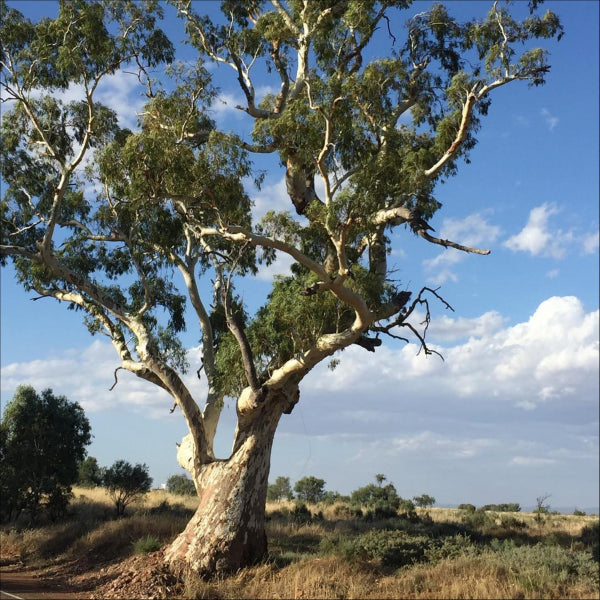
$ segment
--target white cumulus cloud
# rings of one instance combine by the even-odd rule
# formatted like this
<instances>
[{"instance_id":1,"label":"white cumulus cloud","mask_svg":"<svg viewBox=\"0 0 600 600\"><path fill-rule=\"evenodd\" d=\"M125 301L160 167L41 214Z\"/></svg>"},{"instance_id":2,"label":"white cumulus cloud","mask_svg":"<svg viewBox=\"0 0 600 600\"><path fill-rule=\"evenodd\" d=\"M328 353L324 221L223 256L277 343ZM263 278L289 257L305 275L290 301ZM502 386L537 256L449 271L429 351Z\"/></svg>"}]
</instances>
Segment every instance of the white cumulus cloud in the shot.
<instances>
[{"instance_id":1,"label":"white cumulus cloud","mask_svg":"<svg viewBox=\"0 0 600 600\"><path fill-rule=\"evenodd\" d=\"M563 258L566 252L565 245L572 241L572 234L559 229L551 228L549 224L550 218L560 212L555 204L545 203L533 208L530 212L527 224L519 233L511 237L504 242L504 246L515 252L526 252L535 256L547 256L555 258Z\"/></svg>"},{"instance_id":2,"label":"white cumulus cloud","mask_svg":"<svg viewBox=\"0 0 600 600\"><path fill-rule=\"evenodd\" d=\"M487 247L497 239L501 232L499 227L491 224L480 214L472 214L462 219L447 218L443 222L439 234L440 238L449 240L465 246L478 248ZM447 248L441 251L436 257L422 261L423 265L430 274L427 280L439 286L447 281L457 281L458 277L452 268L455 264L463 260L466 256L465 252L451 248Z\"/></svg>"}]
</instances>

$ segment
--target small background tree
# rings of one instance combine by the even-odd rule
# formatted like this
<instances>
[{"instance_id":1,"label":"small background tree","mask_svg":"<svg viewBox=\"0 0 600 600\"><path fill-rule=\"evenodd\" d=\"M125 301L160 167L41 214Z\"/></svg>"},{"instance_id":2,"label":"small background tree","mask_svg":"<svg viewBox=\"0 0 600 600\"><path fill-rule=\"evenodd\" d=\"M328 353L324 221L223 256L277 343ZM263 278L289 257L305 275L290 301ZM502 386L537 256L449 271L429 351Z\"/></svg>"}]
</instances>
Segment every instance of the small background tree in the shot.
<instances>
[{"instance_id":1,"label":"small background tree","mask_svg":"<svg viewBox=\"0 0 600 600\"><path fill-rule=\"evenodd\" d=\"M92 456L88 456L85 460L79 462L78 467L78 476L77 483L79 486L91 488L100 486L102 484L104 469L100 467L96 458Z\"/></svg>"},{"instance_id":2,"label":"small background tree","mask_svg":"<svg viewBox=\"0 0 600 600\"><path fill-rule=\"evenodd\" d=\"M413 497L413 500L416 506L423 508L430 507L434 505L436 501L434 497L430 496L427 494L421 494L423 495Z\"/></svg>"},{"instance_id":3,"label":"small background tree","mask_svg":"<svg viewBox=\"0 0 600 600\"><path fill-rule=\"evenodd\" d=\"M545 515L548 515L550 511L550 504L546 501L550 498L551 494L546 493L546 494L536 498L536 507L533 512L535 513L534 519L538 525L542 525L545 520Z\"/></svg>"},{"instance_id":4,"label":"small background tree","mask_svg":"<svg viewBox=\"0 0 600 600\"><path fill-rule=\"evenodd\" d=\"M310 476L299 479L294 486L294 491L297 499L303 501L311 503L316 503L320 501L324 498L325 492L324 487L326 482L322 479Z\"/></svg>"},{"instance_id":5,"label":"small background tree","mask_svg":"<svg viewBox=\"0 0 600 600\"><path fill-rule=\"evenodd\" d=\"M193 483L189 478L184 475L173 475L168 478L166 484L166 488L168 492L178 495L195 495L196 491L195 487Z\"/></svg>"},{"instance_id":6,"label":"small background tree","mask_svg":"<svg viewBox=\"0 0 600 600\"><path fill-rule=\"evenodd\" d=\"M270 484L267 489L267 500L270 501L293 500L293 494L289 477L278 476L273 484Z\"/></svg>"},{"instance_id":7,"label":"small background tree","mask_svg":"<svg viewBox=\"0 0 600 600\"><path fill-rule=\"evenodd\" d=\"M2 498L0 516L4 520L9 520L25 510L35 521L40 505L45 506L51 519L59 518L65 511L71 492L71 487L78 479L78 463L85 457L85 447L91 443L90 425L80 404L68 401L65 396L55 396L49 388L38 394L32 386L19 386L12 400L6 406L0 426L0 490Z\"/></svg>"},{"instance_id":8,"label":"small background tree","mask_svg":"<svg viewBox=\"0 0 600 600\"><path fill-rule=\"evenodd\" d=\"M106 469L103 479L103 484L107 489L110 496L115 503L117 516L123 516L125 508L135 500L149 491L153 480L149 475L149 471L147 465L138 463L134 466L128 462L123 460L117 460L110 468Z\"/></svg>"}]
</instances>

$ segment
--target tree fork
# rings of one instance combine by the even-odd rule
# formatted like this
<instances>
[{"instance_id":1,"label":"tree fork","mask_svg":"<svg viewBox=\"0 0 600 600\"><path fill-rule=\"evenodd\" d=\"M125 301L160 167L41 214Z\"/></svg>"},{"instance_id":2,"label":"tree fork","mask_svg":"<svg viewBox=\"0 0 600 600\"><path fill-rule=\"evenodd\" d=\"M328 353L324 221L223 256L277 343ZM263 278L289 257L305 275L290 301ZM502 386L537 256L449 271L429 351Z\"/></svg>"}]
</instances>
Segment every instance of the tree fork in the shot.
<instances>
[{"instance_id":1,"label":"tree fork","mask_svg":"<svg viewBox=\"0 0 600 600\"><path fill-rule=\"evenodd\" d=\"M248 422L247 426L239 428L234 450L229 459L212 461L201 466L195 481L200 501L197 511L184 530L166 550L165 559L171 571L177 575L190 571L201 576L232 572L263 560L267 553L267 539L265 529L265 507L272 445L276 428L283 412L289 407L290 396L298 397L298 384L290 383L276 390L268 390L265 400L256 409L255 417Z\"/></svg>"}]
</instances>

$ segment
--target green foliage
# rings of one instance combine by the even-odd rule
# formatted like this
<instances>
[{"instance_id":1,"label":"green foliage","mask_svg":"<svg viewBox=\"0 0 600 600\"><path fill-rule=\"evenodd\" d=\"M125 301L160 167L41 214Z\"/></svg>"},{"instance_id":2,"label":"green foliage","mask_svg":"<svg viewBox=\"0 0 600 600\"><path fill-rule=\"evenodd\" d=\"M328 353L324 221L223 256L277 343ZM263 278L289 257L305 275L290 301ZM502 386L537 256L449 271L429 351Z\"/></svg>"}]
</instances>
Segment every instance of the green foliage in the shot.
<instances>
[{"instance_id":1,"label":"green foliage","mask_svg":"<svg viewBox=\"0 0 600 600\"><path fill-rule=\"evenodd\" d=\"M325 480L311 476L306 476L297 481L294 486L294 490L297 500L305 502L314 503L320 502L323 498L325 494L324 485L325 487Z\"/></svg>"},{"instance_id":2,"label":"green foliage","mask_svg":"<svg viewBox=\"0 0 600 600\"><path fill-rule=\"evenodd\" d=\"M483 505L480 509L484 511L507 512L520 512L521 509L519 503L500 503L498 504L489 504Z\"/></svg>"},{"instance_id":3,"label":"green foliage","mask_svg":"<svg viewBox=\"0 0 600 600\"><path fill-rule=\"evenodd\" d=\"M304 502L297 501L294 506L291 512L291 517L294 524L299 525L307 523L311 521L313 515Z\"/></svg>"},{"instance_id":4,"label":"green foliage","mask_svg":"<svg viewBox=\"0 0 600 600\"><path fill-rule=\"evenodd\" d=\"M385 486L370 484L353 491L351 494L351 502L356 505L364 507L368 509L375 509L378 507L389 507L395 512L399 506L401 498L398 495L394 485L390 483Z\"/></svg>"},{"instance_id":5,"label":"green foliage","mask_svg":"<svg viewBox=\"0 0 600 600\"><path fill-rule=\"evenodd\" d=\"M555 592L578 581L597 587L599 583L599 574L598 565L589 552L569 549L558 546L539 543L531 546L518 546L511 540L492 540L491 547L495 554L494 558L497 563L507 570L509 578L515 581L526 590L545 596L544 590Z\"/></svg>"},{"instance_id":6,"label":"green foliage","mask_svg":"<svg viewBox=\"0 0 600 600\"><path fill-rule=\"evenodd\" d=\"M157 536L153 535L148 535L139 539L134 542L134 550L136 554L147 554L159 550L162 546L162 542Z\"/></svg>"},{"instance_id":7,"label":"green foliage","mask_svg":"<svg viewBox=\"0 0 600 600\"><path fill-rule=\"evenodd\" d=\"M596 562L600 563L600 522L596 522L590 525L587 525L581 530L579 538L582 543L589 548L593 557Z\"/></svg>"},{"instance_id":8,"label":"green foliage","mask_svg":"<svg viewBox=\"0 0 600 600\"><path fill-rule=\"evenodd\" d=\"M197 493L193 482L185 475L172 475L167 479L166 488L168 492L179 495L188 495L193 496Z\"/></svg>"},{"instance_id":9,"label":"green foliage","mask_svg":"<svg viewBox=\"0 0 600 600\"><path fill-rule=\"evenodd\" d=\"M430 507L434 505L436 501L434 497L430 496L427 494L421 494L423 495L413 497L413 500L416 506L423 508Z\"/></svg>"},{"instance_id":10,"label":"green foliage","mask_svg":"<svg viewBox=\"0 0 600 600\"><path fill-rule=\"evenodd\" d=\"M105 470L103 478L103 485L107 490L115 504L117 516L121 516L125 513L125 508L135 500L149 491L153 481L149 474L149 470L146 464L140 464L132 465L128 462L123 460L116 460L113 465Z\"/></svg>"},{"instance_id":11,"label":"green foliage","mask_svg":"<svg viewBox=\"0 0 600 600\"><path fill-rule=\"evenodd\" d=\"M39 394L30 386L19 386L12 400L6 405L0 425L0 489L2 498L1 519L8 520L25 510L33 519L44 500L51 518L56 519L64 514L70 495L71 486L78 480L78 463L85 457L85 447L91 443L90 424L79 404L68 400L63 396L55 396L49 388Z\"/></svg>"},{"instance_id":12,"label":"green foliage","mask_svg":"<svg viewBox=\"0 0 600 600\"><path fill-rule=\"evenodd\" d=\"M468 527L475 530L482 530L494 525L494 518L484 510L480 509L473 511L467 510L462 516L462 523Z\"/></svg>"},{"instance_id":13,"label":"green foliage","mask_svg":"<svg viewBox=\"0 0 600 600\"><path fill-rule=\"evenodd\" d=\"M293 498L293 494L289 477L278 476L273 484L270 484L267 489L267 501L291 500Z\"/></svg>"},{"instance_id":14,"label":"green foliage","mask_svg":"<svg viewBox=\"0 0 600 600\"><path fill-rule=\"evenodd\" d=\"M198 14L204 3L182 2L179 13L196 60L174 63L174 48L159 25L161 2L60 1L58 16L33 23L3 2L0 31L5 59L0 85L9 109L2 114L0 158L3 194L0 210L0 262L12 259L18 282L28 291L56 299L81 312L90 333L106 333L117 349L123 367L174 395L192 428L199 449L212 447L182 377L190 366L182 334L193 320L204 357L192 369L207 376L212 410L250 384L264 391L275 372L280 386L296 387L311 368L364 335L400 329L415 305L402 304L386 261L400 225L420 234L440 207L435 187L468 160L494 88L517 81L540 85L549 68L545 51L534 46L537 38L561 37L562 26L552 11L538 17L534 0L529 18L517 22L502 3L494 3L486 18L460 23L439 3L415 14L398 40L390 28L389 11L408 9L410 1L289 2L286 9L258 1L222 2L223 21ZM248 180L259 185L264 176L250 160L251 153L278 156L284 169L287 192L300 218L269 211L260 224L253 223ZM94 97L103 78L114 73L135 71L147 99L133 132ZM219 130L209 114L218 93L210 80L214 65L223 61L234 67L245 112L252 121L249 142L247 122L236 131ZM294 259L290 276L276 278L267 299L254 315L247 312L237 282L273 261L277 250ZM149 487L147 467L118 461L103 475L121 515L132 498ZM399 510L409 521L416 518L413 501L400 499L393 486L378 484L355 495L374 519ZM2 489L18 489L19 472L7 458L9 433L2 429ZM294 487L300 501L314 502L324 499L324 480L305 478ZM255 103L255 72L273 76L278 95L268 93L259 107ZM387 30L391 48L373 59L372 41ZM8 515L40 500L23 500L24 492L7 507ZM63 101L56 90L83 91L72 101ZM317 198L315 175L324 179L325 198ZM55 494L49 504L58 513L64 501ZM161 80L151 78L161 64ZM289 370L277 370L293 358ZM246 435L241 419L238 434Z\"/></svg>"},{"instance_id":15,"label":"green foliage","mask_svg":"<svg viewBox=\"0 0 600 600\"><path fill-rule=\"evenodd\" d=\"M88 456L82 461L78 463L78 472L77 485L91 488L99 486L102 484L103 474L104 470L99 465L96 458L91 456Z\"/></svg>"},{"instance_id":16,"label":"green foliage","mask_svg":"<svg viewBox=\"0 0 600 600\"><path fill-rule=\"evenodd\" d=\"M452 560L462 556L472 556L477 555L480 551L468 535L460 533L455 535L445 536L431 540L429 547L424 553L428 561L433 563L448 559Z\"/></svg>"},{"instance_id":17,"label":"green foliage","mask_svg":"<svg viewBox=\"0 0 600 600\"><path fill-rule=\"evenodd\" d=\"M380 561L383 566L396 568L424 561L430 542L428 536L418 535L410 535L402 531L388 530L371 530L355 539L350 548L352 558L375 559Z\"/></svg>"},{"instance_id":18,"label":"green foliage","mask_svg":"<svg viewBox=\"0 0 600 600\"><path fill-rule=\"evenodd\" d=\"M472 504L468 503L460 503L457 508L468 513L472 513L476 511L476 506Z\"/></svg>"}]
</instances>

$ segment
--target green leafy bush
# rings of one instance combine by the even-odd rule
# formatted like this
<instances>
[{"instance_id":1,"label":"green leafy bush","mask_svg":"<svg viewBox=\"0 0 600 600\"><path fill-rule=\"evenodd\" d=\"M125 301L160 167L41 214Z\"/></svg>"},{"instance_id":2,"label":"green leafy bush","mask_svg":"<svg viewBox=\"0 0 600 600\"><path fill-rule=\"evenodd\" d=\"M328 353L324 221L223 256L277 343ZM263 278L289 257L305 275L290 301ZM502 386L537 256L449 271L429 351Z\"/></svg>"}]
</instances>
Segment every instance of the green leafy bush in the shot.
<instances>
[{"instance_id":1,"label":"green leafy bush","mask_svg":"<svg viewBox=\"0 0 600 600\"><path fill-rule=\"evenodd\" d=\"M481 507L480 506L480 510L488 511L503 512L520 512L521 509L519 503L501 503L499 504L487 504Z\"/></svg>"},{"instance_id":2,"label":"green leafy bush","mask_svg":"<svg viewBox=\"0 0 600 600\"><path fill-rule=\"evenodd\" d=\"M465 555L472 556L478 554L479 550L468 535L464 534L457 534L430 541L430 546L426 551L425 555L429 562L436 562L447 559L452 559Z\"/></svg>"},{"instance_id":3,"label":"green leafy bush","mask_svg":"<svg viewBox=\"0 0 600 600\"><path fill-rule=\"evenodd\" d=\"M579 582L589 584L597 588L600 582L598 565L589 552L575 550L539 543L532 546L517 546L513 540L492 540L490 547L495 553L495 559L519 585L526 589L539 594L544 598L550 591L554 594L567 586Z\"/></svg>"},{"instance_id":4,"label":"green leafy bush","mask_svg":"<svg viewBox=\"0 0 600 600\"><path fill-rule=\"evenodd\" d=\"M159 538L153 535L148 535L144 537L137 540L134 544L134 549L136 554L146 554L157 551L161 548L162 544Z\"/></svg>"},{"instance_id":5,"label":"green leafy bush","mask_svg":"<svg viewBox=\"0 0 600 600\"><path fill-rule=\"evenodd\" d=\"M193 496L197 494L195 486L191 479L184 475L172 475L167 479L166 486L167 492L178 495L188 495Z\"/></svg>"},{"instance_id":6,"label":"green leafy bush","mask_svg":"<svg viewBox=\"0 0 600 600\"><path fill-rule=\"evenodd\" d=\"M482 509L477 509L477 510L463 514L461 521L468 527L472 529L482 530L495 524L492 516Z\"/></svg>"},{"instance_id":7,"label":"green leafy bush","mask_svg":"<svg viewBox=\"0 0 600 600\"><path fill-rule=\"evenodd\" d=\"M363 511L359 508L346 504L336 504L333 509L333 516L337 518L346 519L358 518L359 519L363 517Z\"/></svg>"},{"instance_id":8,"label":"green leafy bush","mask_svg":"<svg viewBox=\"0 0 600 600\"><path fill-rule=\"evenodd\" d=\"M311 521L312 515L310 511L307 507L305 503L301 502L296 504L292 510L292 519L295 524L303 524Z\"/></svg>"},{"instance_id":9,"label":"green leafy bush","mask_svg":"<svg viewBox=\"0 0 600 600\"><path fill-rule=\"evenodd\" d=\"M350 552L352 558L375 559L380 560L382 566L397 568L426 560L426 552L430 545L430 537L423 535L412 536L402 531L392 530L372 530L352 540L354 541L346 547L346 553Z\"/></svg>"}]
</instances>

